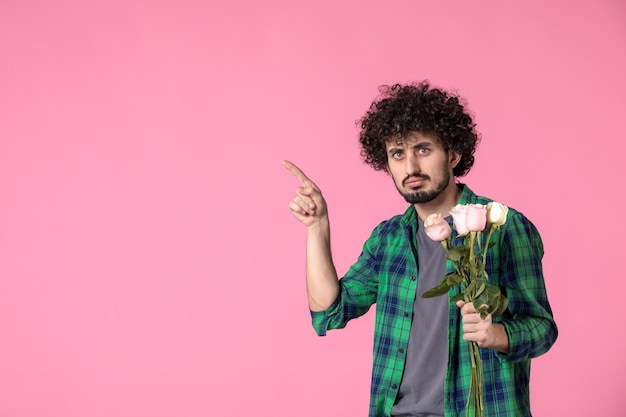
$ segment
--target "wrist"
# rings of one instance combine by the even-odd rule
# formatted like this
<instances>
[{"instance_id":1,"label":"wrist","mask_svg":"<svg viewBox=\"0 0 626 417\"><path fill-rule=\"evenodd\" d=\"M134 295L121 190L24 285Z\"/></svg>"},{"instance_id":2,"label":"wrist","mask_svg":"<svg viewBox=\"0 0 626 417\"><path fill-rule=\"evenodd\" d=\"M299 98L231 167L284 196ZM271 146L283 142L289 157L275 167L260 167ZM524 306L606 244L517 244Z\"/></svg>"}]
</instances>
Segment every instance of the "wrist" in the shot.
<instances>
[{"instance_id":1,"label":"wrist","mask_svg":"<svg viewBox=\"0 0 626 417\"><path fill-rule=\"evenodd\" d=\"M492 346L492 349L504 354L508 353L509 344L508 337L505 326L500 323L494 323L493 328L494 332L493 333L494 337Z\"/></svg>"},{"instance_id":2,"label":"wrist","mask_svg":"<svg viewBox=\"0 0 626 417\"><path fill-rule=\"evenodd\" d=\"M329 235L330 227L328 217L324 217L315 222L308 225L306 230L308 234Z\"/></svg>"}]
</instances>

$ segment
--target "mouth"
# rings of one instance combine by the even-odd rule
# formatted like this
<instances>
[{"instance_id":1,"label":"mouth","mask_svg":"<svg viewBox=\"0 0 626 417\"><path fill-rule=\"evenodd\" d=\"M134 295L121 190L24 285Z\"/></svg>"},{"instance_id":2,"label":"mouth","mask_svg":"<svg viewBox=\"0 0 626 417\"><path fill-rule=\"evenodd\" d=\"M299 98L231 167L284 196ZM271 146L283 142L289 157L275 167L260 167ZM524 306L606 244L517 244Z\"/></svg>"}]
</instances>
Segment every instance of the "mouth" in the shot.
<instances>
[{"instance_id":1,"label":"mouth","mask_svg":"<svg viewBox=\"0 0 626 417\"><path fill-rule=\"evenodd\" d=\"M423 177L419 177L414 176L410 177L409 177L403 181L403 185L406 187L411 188L417 188L423 185L427 178Z\"/></svg>"}]
</instances>

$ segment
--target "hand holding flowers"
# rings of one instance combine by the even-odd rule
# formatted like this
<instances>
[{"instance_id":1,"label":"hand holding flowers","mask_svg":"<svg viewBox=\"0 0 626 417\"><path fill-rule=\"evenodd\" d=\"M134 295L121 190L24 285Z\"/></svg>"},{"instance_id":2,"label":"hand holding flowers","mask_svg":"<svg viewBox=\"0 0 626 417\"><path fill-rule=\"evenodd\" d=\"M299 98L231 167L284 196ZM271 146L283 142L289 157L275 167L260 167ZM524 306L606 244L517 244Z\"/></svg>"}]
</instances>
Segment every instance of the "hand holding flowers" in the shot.
<instances>
[{"instance_id":1,"label":"hand holding flowers","mask_svg":"<svg viewBox=\"0 0 626 417\"><path fill-rule=\"evenodd\" d=\"M505 224L509 207L496 202L492 202L486 205L477 204L457 205L450 211L457 234L454 240L462 240L460 245L452 245L452 231L447 221L439 214L433 214L427 217L424 223L426 235L433 240L441 242L446 252L447 259L454 261L455 271L443 277L439 285L425 292L422 297L426 298L444 295L454 286L460 286L460 293L451 298L451 302L459 302L459 306L463 306L465 311L471 310L477 312L483 321L489 315L498 316L506 310L508 301L497 286L487 284L488 275L485 269L488 249L496 244L490 242L493 232ZM470 348L472 362L470 392L466 406L467 417L473 404L474 416L484 416L484 410L482 388L482 362L477 341L471 341ZM488 236L483 244L481 237L481 233L488 227ZM473 306L464 306L471 303Z\"/></svg>"}]
</instances>

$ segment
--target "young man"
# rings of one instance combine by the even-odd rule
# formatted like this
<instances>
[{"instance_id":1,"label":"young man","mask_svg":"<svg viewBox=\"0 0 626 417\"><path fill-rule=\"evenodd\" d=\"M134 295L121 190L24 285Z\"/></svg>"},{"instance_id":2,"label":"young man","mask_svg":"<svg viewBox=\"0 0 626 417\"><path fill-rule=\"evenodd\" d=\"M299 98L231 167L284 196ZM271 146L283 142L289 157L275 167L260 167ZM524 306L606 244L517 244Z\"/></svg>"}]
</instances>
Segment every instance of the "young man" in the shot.
<instances>
[{"instance_id":1,"label":"young man","mask_svg":"<svg viewBox=\"0 0 626 417\"><path fill-rule=\"evenodd\" d=\"M330 251L330 229L326 203L319 188L293 163L284 160L284 166L302 183L288 206L293 215L307 227L306 272L308 300L315 330L323 336L327 330L345 327L348 321L365 313L376 303L376 317L370 409L369 417L398 416L464 416L469 386L470 356L467 342L474 341L480 346L483 363L485 416L530 416L529 391L530 359L546 353L556 340L557 330L547 297L542 271L543 244L534 224L512 208L486 261L491 284L498 286L510 302L503 316L481 318L471 303L450 303L448 297L420 298L424 291L435 286L448 271L443 246L425 236L423 222L430 214L440 213L445 217L456 204L486 204L491 200L474 194L468 187L454 181L471 170L478 138L473 120L456 96L423 83L386 87L360 122L361 153L366 163L391 175L397 189L410 205L404 214L395 216L376 227L367 241L359 258L342 279L338 279Z\"/></svg>"}]
</instances>

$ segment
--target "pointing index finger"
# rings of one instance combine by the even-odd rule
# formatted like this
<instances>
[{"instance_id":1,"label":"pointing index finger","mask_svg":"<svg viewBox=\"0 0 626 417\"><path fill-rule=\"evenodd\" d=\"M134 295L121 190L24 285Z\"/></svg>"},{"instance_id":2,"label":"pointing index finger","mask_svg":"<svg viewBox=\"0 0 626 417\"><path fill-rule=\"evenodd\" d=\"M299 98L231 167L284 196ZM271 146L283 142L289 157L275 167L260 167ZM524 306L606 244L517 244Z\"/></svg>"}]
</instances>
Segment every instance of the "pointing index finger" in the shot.
<instances>
[{"instance_id":1,"label":"pointing index finger","mask_svg":"<svg viewBox=\"0 0 626 417\"><path fill-rule=\"evenodd\" d=\"M283 160L285 161L282 161L283 166L287 169L303 184L308 183L312 183L312 181L305 175L303 171L294 164L287 160Z\"/></svg>"}]
</instances>

